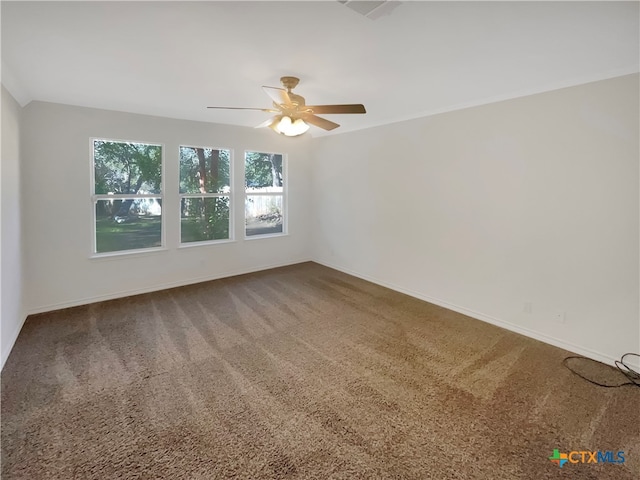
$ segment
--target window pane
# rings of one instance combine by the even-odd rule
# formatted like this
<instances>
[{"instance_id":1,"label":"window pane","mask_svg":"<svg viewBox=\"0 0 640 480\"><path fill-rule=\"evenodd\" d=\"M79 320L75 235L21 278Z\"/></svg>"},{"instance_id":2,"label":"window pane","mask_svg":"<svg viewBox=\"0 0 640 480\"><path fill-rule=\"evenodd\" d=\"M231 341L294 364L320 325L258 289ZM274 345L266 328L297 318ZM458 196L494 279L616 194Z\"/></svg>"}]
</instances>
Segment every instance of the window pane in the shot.
<instances>
[{"instance_id":1,"label":"window pane","mask_svg":"<svg viewBox=\"0 0 640 480\"><path fill-rule=\"evenodd\" d=\"M226 193L230 192L230 150L217 150L208 148L190 147L180 146L180 192L189 194L206 193Z\"/></svg>"},{"instance_id":2,"label":"window pane","mask_svg":"<svg viewBox=\"0 0 640 480\"><path fill-rule=\"evenodd\" d=\"M184 243L216 240L229 238L229 197L224 197L202 198L182 198L181 203L181 242Z\"/></svg>"},{"instance_id":3,"label":"window pane","mask_svg":"<svg viewBox=\"0 0 640 480\"><path fill-rule=\"evenodd\" d=\"M127 250L161 247L161 226L162 222L161 207L162 200L158 198L143 198L145 199L107 200L97 200L96 205L96 252L100 253Z\"/></svg>"},{"instance_id":4,"label":"window pane","mask_svg":"<svg viewBox=\"0 0 640 480\"><path fill-rule=\"evenodd\" d=\"M162 147L158 145L126 142L116 142L100 140L94 140L94 149L95 194L145 194L161 192L162 159Z\"/></svg>"},{"instance_id":5,"label":"window pane","mask_svg":"<svg viewBox=\"0 0 640 480\"><path fill-rule=\"evenodd\" d=\"M245 152L245 184L247 192L274 192L279 193L283 192L283 187L284 183L283 176L283 156L279 154L252 152Z\"/></svg>"},{"instance_id":6,"label":"window pane","mask_svg":"<svg viewBox=\"0 0 640 480\"><path fill-rule=\"evenodd\" d=\"M246 229L246 236L266 234L283 233L283 197L280 195L248 195L246 201L245 209Z\"/></svg>"}]
</instances>

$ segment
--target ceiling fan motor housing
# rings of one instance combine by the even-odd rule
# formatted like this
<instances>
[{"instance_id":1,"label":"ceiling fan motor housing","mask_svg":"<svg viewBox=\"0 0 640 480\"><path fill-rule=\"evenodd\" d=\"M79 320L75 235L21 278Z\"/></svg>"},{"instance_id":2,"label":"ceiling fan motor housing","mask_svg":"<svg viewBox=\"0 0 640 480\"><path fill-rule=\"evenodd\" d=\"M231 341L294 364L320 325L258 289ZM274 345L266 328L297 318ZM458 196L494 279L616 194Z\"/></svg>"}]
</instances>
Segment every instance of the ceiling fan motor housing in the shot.
<instances>
[{"instance_id":1,"label":"ceiling fan motor housing","mask_svg":"<svg viewBox=\"0 0 640 480\"><path fill-rule=\"evenodd\" d=\"M297 86L300 80L299 78L291 76L284 76L280 78L282 85L289 90L289 91Z\"/></svg>"}]
</instances>

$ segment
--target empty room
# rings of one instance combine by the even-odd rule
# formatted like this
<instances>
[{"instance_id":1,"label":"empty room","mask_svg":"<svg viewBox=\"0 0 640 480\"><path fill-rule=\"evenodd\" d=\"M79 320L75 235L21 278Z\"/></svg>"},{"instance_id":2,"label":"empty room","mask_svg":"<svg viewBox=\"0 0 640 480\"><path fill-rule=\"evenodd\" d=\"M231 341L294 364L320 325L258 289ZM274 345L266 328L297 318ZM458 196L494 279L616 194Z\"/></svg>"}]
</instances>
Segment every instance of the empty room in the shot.
<instances>
[{"instance_id":1,"label":"empty room","mask_svg":"<svg viewBox=\"0 0 640 480\"><path fill-rule=\"evenodd\" d=\"M640 3L636 2L328 1L41 1L1 1L1 147L0 242L1 479L13 479L586 479L640 479Z\"/></svg>"}]
</instances>

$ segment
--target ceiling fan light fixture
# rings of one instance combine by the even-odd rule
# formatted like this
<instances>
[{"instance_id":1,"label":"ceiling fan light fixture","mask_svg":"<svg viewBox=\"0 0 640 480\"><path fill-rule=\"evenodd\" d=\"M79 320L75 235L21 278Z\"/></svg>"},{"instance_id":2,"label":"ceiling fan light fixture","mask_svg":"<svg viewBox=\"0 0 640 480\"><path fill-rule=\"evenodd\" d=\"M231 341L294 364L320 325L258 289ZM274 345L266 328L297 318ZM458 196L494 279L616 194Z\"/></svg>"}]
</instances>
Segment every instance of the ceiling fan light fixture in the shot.
<instances>
[{"instance_id":1,"label":"ceiling fan light fixture","mask_svg":"<svg viewBox=\"0 0 640 480\"><path fill-rule=\"evenodd\" d=\"M341 126L334 122L318 116L316 114L365 114L366 110L363 104L337 104L315 105L307 106L304 97L290 92L300 82L297 77L286 76L281 78L281 83L285 88L262 86L263 91L272 99L273 108L226 107L214 106L206 108L220 109L255 110L277 114L277 115L255 127L257 128L267 127L279 134L292 137L302 135L310 129L310 125L329 131ZM376 4L385 2L372 2Z\"/></svg>"},{"instance_id":2,"label":"ceiling fan light fixture","mask_svg":"<svg viewBox=\"0 0 640 480\"><path fill-rule=\"evenodd\" d=\"M276 125L274 129L279 133L283 134L286 136L297 136L302 134L309 130L310 127L301 119L296 119L294 122L291 117L284 115L281 119Z\"/></svg>"}]
</instances>

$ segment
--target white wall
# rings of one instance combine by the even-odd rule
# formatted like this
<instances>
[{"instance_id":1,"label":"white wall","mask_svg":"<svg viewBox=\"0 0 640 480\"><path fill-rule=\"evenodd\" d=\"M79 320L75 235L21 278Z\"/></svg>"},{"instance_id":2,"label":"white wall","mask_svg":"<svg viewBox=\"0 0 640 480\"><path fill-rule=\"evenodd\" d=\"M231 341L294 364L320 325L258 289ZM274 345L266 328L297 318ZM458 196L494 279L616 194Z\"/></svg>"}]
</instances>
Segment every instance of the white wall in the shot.
<instances>
[{"instance_id":1,"label":"white wall","mask_svg":"<svg viewBox=\"0 0 640 480\"><path fill-rule=\"evenodd\" d=\"M312 140L315 236L314 258L319 262L574 351L611 362L627 351L639 352L639 77L632 75L450 113ZM565 311L565 323L559 323L554 314ZM525 303L531 303L531 313L525 312Z\"/></svg>"},{"instance_id":2,"label":"white wall","mask_svg":"<svg viewBox=\"0 0 640 480\"><path fill-rule=\"evenodd\" d=\"M21 230L21 214L22 210L20 186L20 162L21 108L8 91L2 85L1 100L1 134L0 195L0 270L0 369L3 367L25 319L23 304L23 268L22 264L23 252Z\"/></svg>"},{"instance_id":3,"label":"white wall","mask_svg":"<svg viewBox=\"0 0 640 480\"><path fill-rule=\"evenodd\" d=\"M308 260L309 256L309 140L305 138L283 138L266 129L261 130L163 118L32 101L23 111L23 158L24 200L23 211L26 258L26 302L29 313L37 312L117 297ZM105 258L91 258L92 204L90 197L90 137L164 143L165 163L163 219L166 224L167 251ZM181 144L233 149L235 157L235 188L237 199L234 218L237 242L179 249L178 150ZM288 154L289 196L289 236L244 240L244 205L240 202L243 184L244 149Z\"/></svg>"}]
</instances>

